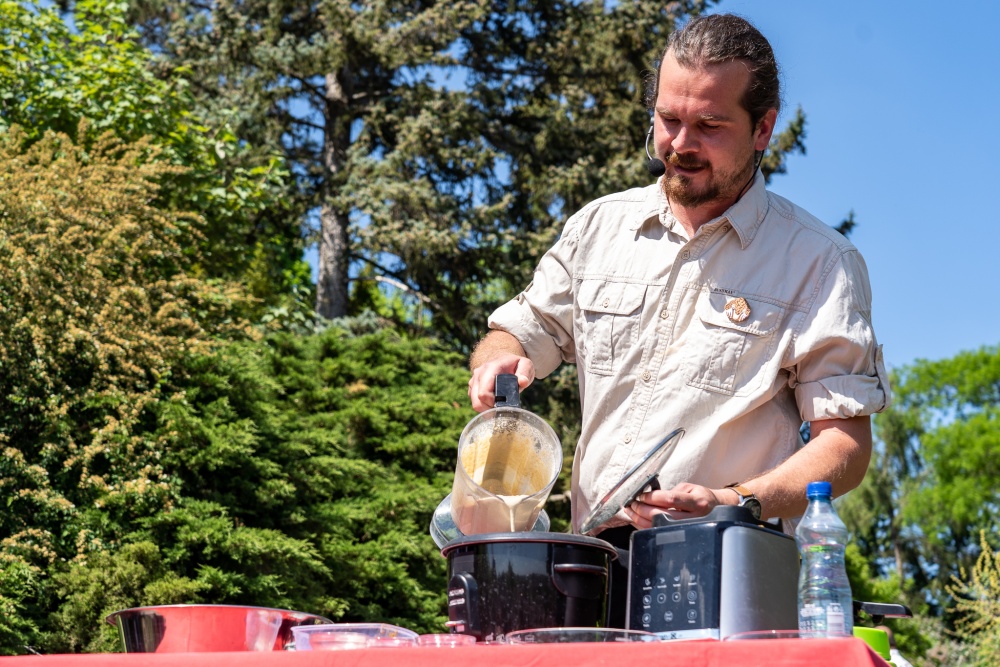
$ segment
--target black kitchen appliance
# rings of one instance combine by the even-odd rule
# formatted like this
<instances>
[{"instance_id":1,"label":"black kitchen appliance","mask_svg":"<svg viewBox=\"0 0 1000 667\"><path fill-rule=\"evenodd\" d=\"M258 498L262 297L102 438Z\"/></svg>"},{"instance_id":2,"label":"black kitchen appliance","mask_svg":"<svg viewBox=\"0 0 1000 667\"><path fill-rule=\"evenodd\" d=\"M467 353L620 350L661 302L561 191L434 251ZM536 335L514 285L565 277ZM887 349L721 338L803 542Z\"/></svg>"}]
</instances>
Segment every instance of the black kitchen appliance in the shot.
<instances>
[{"instance_id":1,"label":"black kitchen appliance","mask_svg":"<svg viewBox=\"0 0 1000 667\"><path fill-rule=\"evenodd\" d=\"M675 521L658 514L652 528L636 531L631 537L627 628L657 633L663 639L723 638L741 632L760 630L797 630L797 584L799 565L795 540L769 524L756 520L747 508L720 504L704 517Z\"/></svg>"},{"instance_id":2,"label":"black kitchen appliance","mask_svg":"<svg viewBox=\"0 0 1000 667\"><path fill-rule=\"evenodd\" d=\"M473 635L480 641L503 641L507 632L536 628L565 627L603 627L606 621L608 593L608 575L611 561L617 557L617 550L605 541L586 536L532 531L475 535L454 540L441 549L448 562L448 625L452 632Z\"/></svg>"}]
</instances>

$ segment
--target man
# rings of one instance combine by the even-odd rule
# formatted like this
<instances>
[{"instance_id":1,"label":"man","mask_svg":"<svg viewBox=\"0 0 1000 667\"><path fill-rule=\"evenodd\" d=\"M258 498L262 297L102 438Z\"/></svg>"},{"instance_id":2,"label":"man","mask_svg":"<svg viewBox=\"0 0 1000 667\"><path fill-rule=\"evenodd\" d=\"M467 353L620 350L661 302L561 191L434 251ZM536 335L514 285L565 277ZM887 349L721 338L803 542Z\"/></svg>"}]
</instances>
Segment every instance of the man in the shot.
<instances>
[{"instance_id":1,"label":"man","mask_svg":"<svg viewBox=\"0 0 1000 667\"><path fill-rule=\"evenodd\" d=\"M863 258L845 238L800 208L765 189L758 162L770 140L781 105L777 66L769 42L744 19L729 15L697 17L671 36L661 59L653 90L651 139L666 169L656 184L600 198L570 217L558 242L542 257L530 286L490 316L491 329L472 354L469 393L475 410L491 408L496 374L515 373L522 388L566 362L577 364L583 417L572 477L572 516L575 531L612 486L665 435L679 426L687 431L659 474L660 489L645 493L594 533L620 546L634 528L648 528L658 512L676 518L702 516L719 504L743 504L760 510L762 518L792 519L804 511L806 484L817 479L830 481L837 496L861 483L871 452L870 415L883 409L890 399L882 359L871 325L869 280ZM812 441L803 448L798 426L809 421Z\"/></svg>"}]
</instances>

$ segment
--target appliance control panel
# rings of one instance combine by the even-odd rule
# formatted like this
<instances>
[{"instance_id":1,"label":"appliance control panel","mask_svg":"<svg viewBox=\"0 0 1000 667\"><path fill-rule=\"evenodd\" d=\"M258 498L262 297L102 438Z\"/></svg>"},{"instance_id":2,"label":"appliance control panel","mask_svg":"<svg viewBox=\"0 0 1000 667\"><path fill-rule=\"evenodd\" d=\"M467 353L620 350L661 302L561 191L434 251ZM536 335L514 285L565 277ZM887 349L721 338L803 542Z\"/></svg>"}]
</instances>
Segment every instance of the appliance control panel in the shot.
<instances>
[{"instance_id":1,"label":"appliance control panel","mask_svg":"<svg viewBox=\"0 0 1000 667\"><path fill-rule=\"evenodd\" d=\"M658 633L667 639L686 639L718 636L719 620L719 564L721 553L721 534L716 523L638 530L632 538L628 595L628 628Z\"/></svg>"}]
</instances>

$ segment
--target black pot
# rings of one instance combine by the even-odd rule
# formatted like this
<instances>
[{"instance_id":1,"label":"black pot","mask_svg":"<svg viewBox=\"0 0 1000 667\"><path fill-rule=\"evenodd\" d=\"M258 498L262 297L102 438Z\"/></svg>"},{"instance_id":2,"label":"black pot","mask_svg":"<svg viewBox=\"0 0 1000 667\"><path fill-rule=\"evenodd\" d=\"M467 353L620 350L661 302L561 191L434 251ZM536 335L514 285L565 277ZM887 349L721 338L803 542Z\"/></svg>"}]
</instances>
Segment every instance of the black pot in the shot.
<instances>
[{"instance_id":1,"label":"black pot","mask_svg":"<svg viewBox=\"0 0 1000 667\"><path fill-rule=\"evenodd\" d=\"M579 535L538 532L478 534L458 539L444 546L442 553L448 560L448 584L449 626L453 632L472 635L481 641L502 641L507 633L516 630L555 627L604 627L607 615L609 565L617 556L616 549L603 540Z\"/></svg>"}]
</instances>

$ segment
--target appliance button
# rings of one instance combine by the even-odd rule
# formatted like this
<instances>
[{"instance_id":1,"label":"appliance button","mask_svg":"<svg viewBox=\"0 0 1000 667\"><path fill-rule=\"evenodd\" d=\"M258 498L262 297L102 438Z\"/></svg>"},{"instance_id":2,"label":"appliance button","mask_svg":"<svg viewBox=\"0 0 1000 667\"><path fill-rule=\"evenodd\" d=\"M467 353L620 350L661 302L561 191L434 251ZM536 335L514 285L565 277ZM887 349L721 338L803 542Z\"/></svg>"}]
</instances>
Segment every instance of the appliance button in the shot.
<instances>
[{"instance_id":1,"label":"appliance button","mask_svg":"<svg viewBox=\"0 0 1000 667\"><path fill-rule=\"evenodd\" d=\"M651 604L652 600L650 595L646 594L647 595L643 595L642 601L644 606L648 606Z\"/></svg>"},{"instance_id":2,"label":"appliance button","mask_svg":"<svg viewBox=\"0 0 1000 667\"><path fill-rule=\"evenodd\" d=\"M648 627L651 621L651 615L648 613L644 613L641 618L641 624Z\"/></svg>"},{"instance_id":3,"label":"appliance button","mask_svg":"<svg viewBox=\"0 0 1000 667\"><path fill-rule=\"evenodd\" d=\"M693 590L689 590L687 594L687 598L689 602L694 602L697 600L698 594L697 596L697 591Z\"/></svg>"},{"instance_id":4,"label":"appliance button","mask_svg":"<svg viewBox=\"0 0 1000 667\"><path fill-rule=\"evenodd\" d=\"M692 622L696 620L697 618L697 610L693 609L689 609L687 613L687 619Z\"/></svg>"},{"instance_id":5,"label":"appliance button","mask_svg":"<svg viewBox=\"0 0 1000 667\"><path fill-rule=\"evenodd\" d=\"M665 622L671 622L673 619L673 615L672 611L667 610L663 615L663 618Z\"/></svg>"},{"instance_id":6,"label":"appliance button","mask_svg":"<svg viewBox=\"0 0 1000 667\"><path fill-rule=\"evenodd\" d=\"M672 596L672 600L675 602L680 602L681 600L681 595L679 591L675 591Z\"/></svg>"},{"instance_id":7,"label":"appliance button","mask_svg":"<svg viewBox=\"0 0 1000 667\"><path fill-rule=\"evenodd\" d=\"M667 599L667 598L666 594L662 592L658 594L657 599L657 603L662 605L662 604L666 603Z\"/></svg>"}]
</instances>

